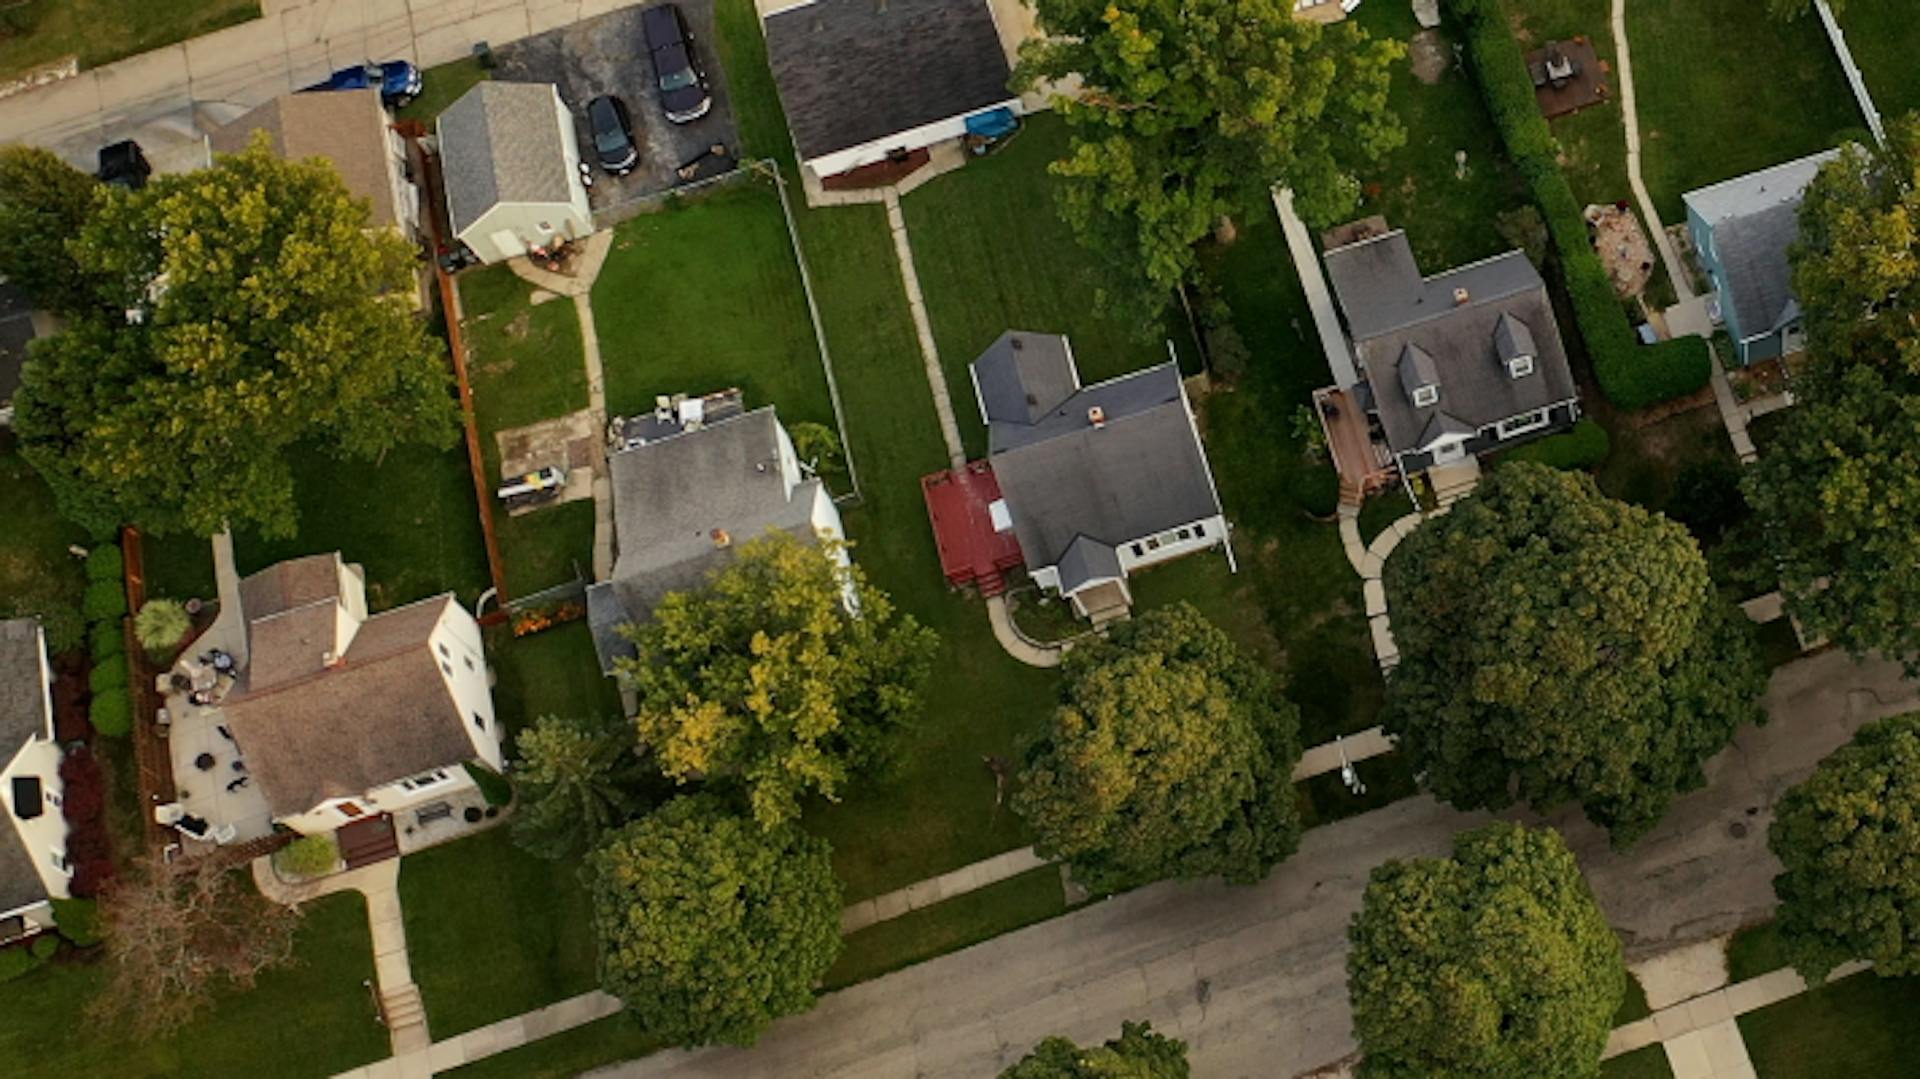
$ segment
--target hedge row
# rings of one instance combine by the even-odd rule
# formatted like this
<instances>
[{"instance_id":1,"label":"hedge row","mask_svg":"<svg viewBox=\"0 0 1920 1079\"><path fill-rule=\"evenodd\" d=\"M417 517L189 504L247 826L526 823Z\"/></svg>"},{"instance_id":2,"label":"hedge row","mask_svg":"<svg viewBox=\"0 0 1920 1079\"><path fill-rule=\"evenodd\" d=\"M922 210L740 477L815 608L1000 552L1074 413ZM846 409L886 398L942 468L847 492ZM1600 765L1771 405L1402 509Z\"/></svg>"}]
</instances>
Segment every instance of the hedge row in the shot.
<instances>
[{"instance_id":1,"label":"hedge row","mask_svg":"<svg viewBox=\"0 0 1920 1079\"><path fill-rule=\"evenodd\" d=\"M1610 439L1605 429L1593 420L1583 418L1569 431L1535 440L1507 452L1502 459L1506 461L1530 461L1563 470L1584 470L1593 468L1605 460L1610 450Z\"/></svg>"},{"instance_id":2,"label":"hedge row","mask_svg":"<svg viewBox=\"0 0 1920 1079\"><path fill-rule=\"evenodd\" d=\"M1707 383L1712 368L1706 341L1689 336L1644 347L1637 342L1601 261L1593 249L1581 207L1559 167L1557 144L1539 110L1522 52L1499 0L1449 0L1450 13L1464 30L1485 103L1514 164L1528 184L1549 228L1577 323L1602 389L1615 406L1629 411L1695 392Z\"/></svg>"}]
</instances>

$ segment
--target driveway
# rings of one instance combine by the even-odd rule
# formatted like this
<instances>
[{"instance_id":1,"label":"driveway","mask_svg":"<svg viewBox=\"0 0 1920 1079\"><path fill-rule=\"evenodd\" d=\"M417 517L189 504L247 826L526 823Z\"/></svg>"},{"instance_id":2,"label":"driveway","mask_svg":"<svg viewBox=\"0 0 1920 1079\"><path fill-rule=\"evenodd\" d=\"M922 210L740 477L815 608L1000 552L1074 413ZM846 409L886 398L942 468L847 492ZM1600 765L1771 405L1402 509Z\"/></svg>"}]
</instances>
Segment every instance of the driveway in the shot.
<instances>
[{"instance_id":1,"label":"driveway","mask_svg":"<svg viewBox=\"0 0 1920 1079\"><path fill-rule=\"evenodd\" d=\"M590 201L596 212L675 187L680 182L675 168L718 143L737 154L738 139L725 80L716 52L712 0L680 0L679 5L693 32L696 53L708 77L713 103L707 116L684 126L665 120L641 30L639 5L495 48L497 79L553 82L574 114L583 156L594 163L591 135L584 114L585 105L596 96L613 93L628 106L640 155L639 165L625 177L611 177L595 164Z\"/></svg>"},{"instance_id":2,"label":"driveway","mask_svg":"<svg viewBox=\"0 0 1920 1079\"><path fill-rule=\"evenodd\" d=\"M1118 1035L1123 1020L1148 1019L1160 1031L1188 1041L1195 1075L1284 1079L1355 1052L1345 985L1346 929L1373 867L1386 859L1443 854L1455 832L1488 819L1451 810L1423 795L1306 833L1300 852L1257 885L1237 889L1213 882L1159 883L825 997L812 1012L777 1022L754 1048L663 1052L594 1074L635 1079L975 1077L996 1074L1051 1032L1092 1044ZM1770 881L1779 868L1764 839L1775 800L1866 721L1915 708L1920 696L1895 664L1854 662L1831 651L1776 670L1766 702L1772 722L1746 731L1707 766L1708 786L1678 799L1661 825L1626 852L1610 851L1605 834L1570 811L1550 817L1577 853L1603 909L1634 960L1707 939L1768 916L1774 905Z\"/></svg>"}]
</instances>

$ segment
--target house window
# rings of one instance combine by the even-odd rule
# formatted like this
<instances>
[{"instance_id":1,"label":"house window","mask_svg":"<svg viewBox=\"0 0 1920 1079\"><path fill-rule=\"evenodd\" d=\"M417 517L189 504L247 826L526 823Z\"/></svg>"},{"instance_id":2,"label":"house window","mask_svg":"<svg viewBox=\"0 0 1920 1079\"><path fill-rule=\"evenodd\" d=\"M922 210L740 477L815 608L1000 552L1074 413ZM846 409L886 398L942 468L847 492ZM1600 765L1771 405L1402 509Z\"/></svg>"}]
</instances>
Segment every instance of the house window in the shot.
<instances>
[{"instance_id":1,"label":"house window","mask_svg":"<svg viewBox=\"0 0 1920 1079\"><path fill-rule=\"evenodd\" d=\"M1147 550L1152 551L1158 550L1161 545L1161 539L1156 536L1145 541Z\"/></svg>"},{"instance_id":2,"label":"house window","mask_svg":"<svg viewBox=\"0 0 1920 1079\"><path fill-rule=\"evenodd\" d=\"M487 729L486 721L484 717L477 713L474 713L472 718L477 729L484 731Z\"/></svg>"},{"instance_id":3,"label":"house window","mask_svg":"<svg viewBox=\"0 0 1920 1079\"><path fill-rule=\"evenodd\" d=\"M1184 542L1190 539L1192 534L1190 529L1183 528L1177 531L1177 537L1179 541Z\"/></svg>"},{"instance_id":4,"label":"house window","mask_svg":"<svg viewBox=\"0 0 1920 1079\"><path fill-rule=\"evenodd\" d=\"M1143 545L1137 542L1131 545L1131 550L1135 557L1143 557L1145 552Z\"/></svg>"},{"instance_id":5,"label":"house window","mask_svg":"<svg viewBox=\"0 0 1920 1079\"><path fill-rule=\"evenodd\" d=\"M451 677L451 673L452 673L450 664L443 662L440 665L443 672L446 676Z\"/></svg>"},{"instance_id":6,"label":"house window","mask_svg":"<svg viewBox=\"0 0 1920 1079\"><path fill-rule=\"evenodd\" d=\"M50 851L50 864L68 876L72 875L72 866L63 850L55 849Z\"/></svg>"},{"instance_id":7,"label":"house window","mask_svg":"<svg viewBox=\"0 0 1920 1079\"><path fill-rule=\"evenodd\" d=\"M1498 436L1504 439L1545 427L1549 422L1548 410L1540 409L1500 421L1496 426Z\"/></svg>"},{"instance_id":8,"label":"house window","mask_svg":"<svg viewBox=\"0 0 1920 1079\"><path fill-rule=\"evenodd\" d=\"M462 658L467 669L471 671L475 669L475 665L471 656L467 656Z\"/></svg>"},{"instance_id":9,"label":"house window","mask_svg":"<svg viewBox=\"0 0 1920 1079\"><path fill-rule=\"evenodd\" d=\"M1418 386L1414 391L1412 397L1413 404L1417 407L1428 407L1437 403L1439 398L1439 391L1437 386Z\"/></svg>"},{"instance_id":10,"label":"house window","mask_svg":"<svg viewBox=\"0 0 1920 1079\"><path fill-rule=\"evenodd\" d=\"M1206 538L1205 528L1203 524L1197 524L1193 527L1193 531L1196 538Z\"/></svg>"},{"instance_id":11,"label":"house window","mask_svg":"<svg viewBox=\"0 0 1920 1079\"><path fill-rule=\"evenodd\" d=\"M406 791L416 791L434 786L447 781L448 775L444 769L436 769L427 773L401 780L399 785Z\"/></svg>"},{"instance_id":12,"label":"house window","mask_svg":"<svg viewBox=\"0 0 1920 1079\"><path fill-rule=\"evenodd\" d=\"M450 657L450 653L444 642L437 645L437 649L442 657Z\"/></svg>"},{"instance_id":13,"label":"house window","mask_svg":"<svg viewBox=\"0 0 1920 1079\"><path fill-rule=\"evenodd\" d=\"M1509 377L1517 379L1524 377L1532 373L1534 369L1534 357L1528 353L1511 358L1508 362Z\"/></svg>"},{"instance_id":14,"label":"house window","mask_svg":"<svg viewBox=\"0 0 1920 1079\"><path fill-rule=\"evenodd\" d=\"M351 818L357 818L364 815L365 811L353 801L342 801L337 807L338 811L344 816Z\"/></svg>"}]
</instances>

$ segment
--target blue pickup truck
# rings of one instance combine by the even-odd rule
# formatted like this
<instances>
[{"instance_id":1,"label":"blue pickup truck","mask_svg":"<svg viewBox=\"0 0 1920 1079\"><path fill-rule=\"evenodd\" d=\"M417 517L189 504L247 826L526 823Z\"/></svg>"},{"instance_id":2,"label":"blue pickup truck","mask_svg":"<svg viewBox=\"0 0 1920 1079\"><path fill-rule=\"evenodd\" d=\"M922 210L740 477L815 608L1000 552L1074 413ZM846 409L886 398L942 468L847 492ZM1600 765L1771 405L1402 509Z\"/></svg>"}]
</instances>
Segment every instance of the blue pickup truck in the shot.
<instances>
[{"instance_id":1,"label":"blue pickup truck","mask_svg":"<svg viewBox=\"0 0 1920 1079\"><path fill-rule=\"evenodd\" d=\"M402 108L420 94L424 79L418 68L406 60L391 60L382 63L370 62L337 70L327 80L304 88L307 91L332 91L351 90L378 87L384 105L393 108Z\"/></svg>"}]
</instances>

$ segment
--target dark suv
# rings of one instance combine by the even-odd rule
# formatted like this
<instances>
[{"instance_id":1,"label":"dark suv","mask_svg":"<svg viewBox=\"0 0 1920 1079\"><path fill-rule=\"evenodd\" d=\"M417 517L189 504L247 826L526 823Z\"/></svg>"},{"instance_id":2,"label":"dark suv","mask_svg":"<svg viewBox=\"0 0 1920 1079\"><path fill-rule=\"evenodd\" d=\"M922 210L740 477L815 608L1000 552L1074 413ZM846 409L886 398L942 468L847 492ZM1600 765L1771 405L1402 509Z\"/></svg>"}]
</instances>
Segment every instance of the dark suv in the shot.
<instances>
[{"instance_id":1,"label":"dark suv","mask_svg":"<svg viewBox=\"0 0 1920 1079\"><path fill-rule=\"evenodd\" d=\"M668 2L642 11L642 25L664 111L669 121L682 124L696 120L707 114L712 104L706 79L700 69L695 54L692 36L677 5Z\"/></svg>"},{"instance_id":2,"label":"dark suv","mask_svg":"<svg viewBox=\"0 0 1920 1079\"><path fill-rule=\"evenodd\" d=\"M617 97L607 95L594 98L587 106L587 115L594 144L601 166L612 175L620 176L632 171L638 160L637 149L632 136L630 116L623 102Z\"/></svg>"}]
</instances>

